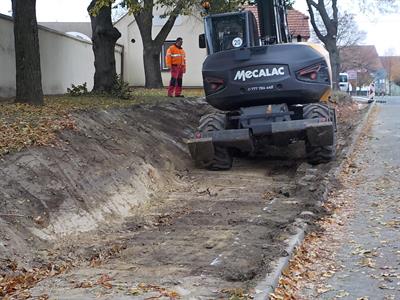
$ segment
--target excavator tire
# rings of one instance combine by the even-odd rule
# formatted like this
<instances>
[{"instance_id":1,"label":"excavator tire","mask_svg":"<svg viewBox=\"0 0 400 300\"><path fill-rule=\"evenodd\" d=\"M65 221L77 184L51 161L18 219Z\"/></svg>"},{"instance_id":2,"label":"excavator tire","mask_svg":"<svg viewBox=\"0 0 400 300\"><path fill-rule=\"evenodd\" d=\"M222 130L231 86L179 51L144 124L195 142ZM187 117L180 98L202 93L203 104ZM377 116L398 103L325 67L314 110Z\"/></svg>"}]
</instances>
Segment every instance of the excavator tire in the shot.
<instances>
[{"instance_id":1,"label":"excavator tire","mask_svg":"<svg viewBox=\"0 0 400 300\"><path fill-rule=\"evenodd\" d=\"M307 159L308 163L315 165L322 163L326 163L334 159L336 154L336 135L334 135L334 140L332 145L324 146L311 146L306 140L306 151ZM329 107L323 104L317 103L307 105L303 110L304 119L323 118L335 122L334 118Z\"/></svg>"},{"instance_id":2,"label":"excavator tire","mask_svg":"<svg viewBox=\"0 0 400 300\"><path fill-rule=\"evenodd\" d=\"M233 160L231 154L227 148L218 146L214 146L214 156L211 160L203 161L198 162L199 166L206 169L215 171L220 170L228 170L232 168L232 164ZM216 113L211 113L203 116L200 120L199 131L203 132L207 132L221 130L225 129L226 122L226 118L224 114Z\"/></svg>"}]
</instances>

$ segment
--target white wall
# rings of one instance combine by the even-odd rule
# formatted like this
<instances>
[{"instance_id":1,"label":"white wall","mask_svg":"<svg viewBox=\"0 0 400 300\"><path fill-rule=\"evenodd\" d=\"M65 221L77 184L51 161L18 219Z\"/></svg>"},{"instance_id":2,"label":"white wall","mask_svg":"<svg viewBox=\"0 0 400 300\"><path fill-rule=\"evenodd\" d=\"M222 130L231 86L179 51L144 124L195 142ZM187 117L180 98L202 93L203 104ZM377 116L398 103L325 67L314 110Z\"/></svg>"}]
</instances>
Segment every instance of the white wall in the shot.
<instances>
[{"instance_id":1,"label":"white wall","mask_svg":"<svg viewBox=\"0 0 400 300\"><path fill-rule=\"evenodd\" d=\"M42 84L44 94L61 94L66 93L67 88L73 84L77 85L86 82L90 90L93 86L94 66L94 57L91 43L80 40L40 26L39 29L39 42L41 62ZM0 97L11 97L15 96L15 63L14 42L13 23L11 18L0 14ZM116 46L116 57L117 73L121 73L121 60L122 46Z\"/></svg>"},{"instance_id":2,"label":"white wall","mask_svg":"<svg viewBox=\"0 0 400 300\"><path fill-rule=\"evenodd\" d=\"M202 86L202 75L201 71L203 62L206 56L206 50L198 48L198 38L199 34L204 33L203 20L192 16L179 16L167 39L168 40L174 40L178 37L183 37L183 47L186 53L187 63L187 72L184 76L183 81L183 86L191 86L198 87ZM116 23L115 27L123 34L117 43L124 45L124 65L125 79L130 85L137 86L144 86L145 82L143 59L143 46L138 27L133 16L127 15ZM163 26L157 17L161 12L154 11L155 19L152 36L154 38ZM162 71L163 85L168 86L170 78L170 73ZM133 37L137 41L134 43L130 42Z\"/></svg>"},{"instance_id":3,"label":"white wall","mask_svg":"<svg viewBox=\"0 0 400 300\"><path fill-rule=\"evenodd\" d=\"M13 23L8 20L4 19L0 15L0 97L9 97L15 95L15 61L14 44Z\"/></svg>"}]
</instances>

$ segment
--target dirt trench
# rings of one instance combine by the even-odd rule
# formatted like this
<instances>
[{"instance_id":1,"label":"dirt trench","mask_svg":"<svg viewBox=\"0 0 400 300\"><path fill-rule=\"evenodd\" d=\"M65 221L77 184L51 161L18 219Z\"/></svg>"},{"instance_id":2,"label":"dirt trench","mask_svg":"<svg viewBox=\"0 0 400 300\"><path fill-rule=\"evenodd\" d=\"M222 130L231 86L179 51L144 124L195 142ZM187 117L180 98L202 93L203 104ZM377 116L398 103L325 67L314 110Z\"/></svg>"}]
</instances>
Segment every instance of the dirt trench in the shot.
<instances>
[{"instance_id":1,"label":"dirt trench","mask_svg":"<svg viewBox=\"0 0 400 300\"><path fill-rule=\"evenodd\" d=\"M210 108L202 101L184 100L148 106L135 106L131 108L84 112L75 115L78 131L63 131L59 142L55 147L33 148L7 157L1 161L0 208L0 259L4 262L0 271L9 277L22 266L31 268L66 263L70 268L61 274L51 272L24 288L17 286L9 293L17 297L21 291L33 286L27 293L33 297L48 296L52 299L142 299L161 296L167 299L180 296L185 299L210 299L227 298L236 288L249 292L271 267L271 263L277 258L285 255L286 239L291 236L300 217L309 221L321 214L320 201L330 168L339 161L313 168L301 160L235 159L233 170L226 172L211 172L194 168L184 143L197 125L199 118ZM339 139L340 149L346 146L352 130L363 113L359 112L343 119L340 124L341 133Z\"/></svg>"}]
</instances>

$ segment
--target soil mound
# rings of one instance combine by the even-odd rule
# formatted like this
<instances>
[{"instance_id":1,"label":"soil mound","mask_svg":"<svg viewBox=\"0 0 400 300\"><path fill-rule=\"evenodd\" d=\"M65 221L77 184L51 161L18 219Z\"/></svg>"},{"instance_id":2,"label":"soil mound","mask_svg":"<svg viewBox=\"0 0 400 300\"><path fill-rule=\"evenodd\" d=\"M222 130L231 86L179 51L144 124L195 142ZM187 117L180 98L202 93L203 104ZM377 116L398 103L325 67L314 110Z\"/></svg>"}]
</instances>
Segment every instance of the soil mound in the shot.
<instances>
[{"instance_id":1,"label":"soil mound","mask_svg":"<svg viewBox=\"0 0 400 300\"><path fill-rule=\"evenodd\" d=\"M84 112L74 115L78 131L66 130L60 133L58 147L38 147L8 156L0 162L1 175L3 179L0 183L0 212L0 255L4 257L18 253L26 253L25 249L32 242L38 243L45 240L52 240L61 236L92 230L101 224L119 222L124 217L128 216L140 204L153 197L167 186L175 184L176 178L175 173L190 164L189 156L184 141L197 125L198 120L205 109L205 104L201 101L182 100L157 105Z\"/></svg>"}]
</instances>

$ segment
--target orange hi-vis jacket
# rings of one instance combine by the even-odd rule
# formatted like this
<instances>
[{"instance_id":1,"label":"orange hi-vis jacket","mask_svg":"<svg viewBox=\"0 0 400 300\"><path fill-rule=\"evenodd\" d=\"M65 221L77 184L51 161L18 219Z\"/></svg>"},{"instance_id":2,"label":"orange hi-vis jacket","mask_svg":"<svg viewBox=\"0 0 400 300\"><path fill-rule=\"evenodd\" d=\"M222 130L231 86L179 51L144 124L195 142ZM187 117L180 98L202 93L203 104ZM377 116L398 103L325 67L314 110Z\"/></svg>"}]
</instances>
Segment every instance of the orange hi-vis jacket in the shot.
<instances>
[{"instance_id":1,"label":"orange hi-vis jacket","mask_svg":"<svg viewBox=\"0 0 400 300\"><path fill-rule=\"evenodd\" d=\"M166 64L170 69L172 65L177 65L184 66L186 65L185 50L184 52L183 48L179 48L174 44L169 47L166 54Z\"/></svg>"}]
</instances>

